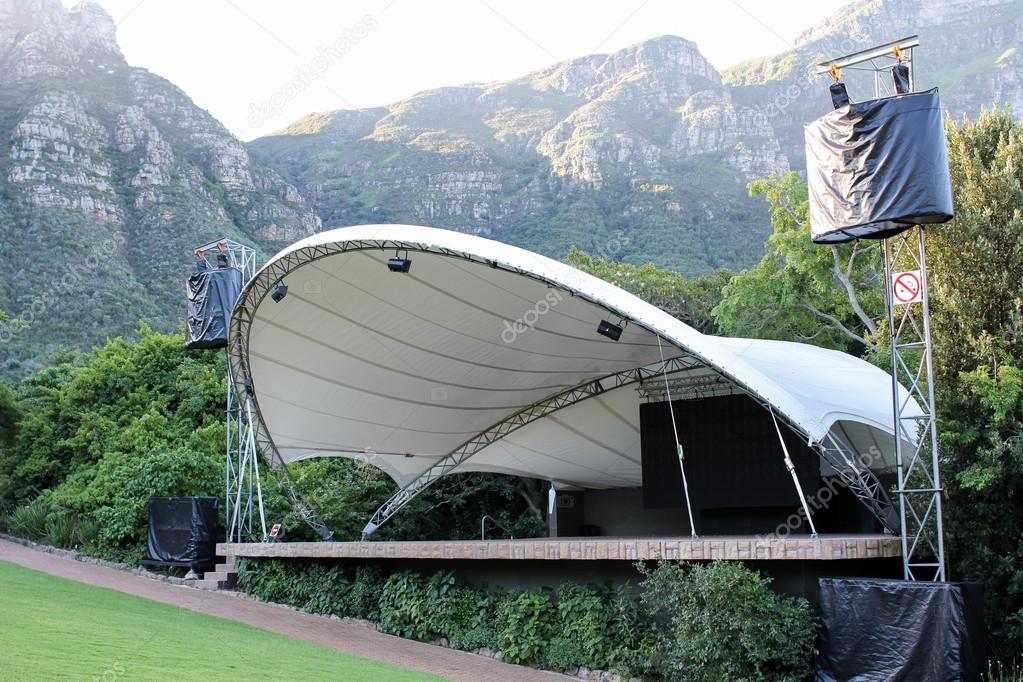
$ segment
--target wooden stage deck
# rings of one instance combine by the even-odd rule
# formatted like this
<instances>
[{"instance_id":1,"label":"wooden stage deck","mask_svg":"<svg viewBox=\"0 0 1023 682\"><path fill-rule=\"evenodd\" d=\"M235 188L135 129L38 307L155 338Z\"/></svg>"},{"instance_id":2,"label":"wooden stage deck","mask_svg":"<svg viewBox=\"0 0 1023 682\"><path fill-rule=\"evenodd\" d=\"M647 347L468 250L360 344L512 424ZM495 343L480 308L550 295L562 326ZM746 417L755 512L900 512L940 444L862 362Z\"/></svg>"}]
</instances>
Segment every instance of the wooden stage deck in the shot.
<instances>
[{"instance_id":1,"label":"wooden stage deck","mask_svg":"<svg viewBox=\"0 0 1023 682\"><path fill-rule=\"evenodd\" d=\"M355 559L384 560L388 559L592 561L626 561L663 559L682 560L747 560L764 561L791 560L796 561L898 558L901 553L900 537L888 535L821 535L815 538L807 536L773 537L743 536L673 537L584 537L574 538L468 541L289 542L273 543L217 543L217 554L232 559L238 557Z\"/></svg>"}]
</instances>

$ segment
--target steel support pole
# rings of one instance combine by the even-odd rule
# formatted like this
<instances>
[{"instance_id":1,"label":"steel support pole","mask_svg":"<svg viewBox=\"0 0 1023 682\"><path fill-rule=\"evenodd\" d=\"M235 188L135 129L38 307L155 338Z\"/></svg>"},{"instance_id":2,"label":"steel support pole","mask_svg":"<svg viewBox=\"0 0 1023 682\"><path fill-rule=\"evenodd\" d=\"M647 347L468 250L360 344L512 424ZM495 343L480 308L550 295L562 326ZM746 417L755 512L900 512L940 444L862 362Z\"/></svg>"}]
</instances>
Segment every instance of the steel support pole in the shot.
<instances>
[{"instance_id":1,"label":"steel support pole","mask_svg":"<svg viewBox=\"0 0 1023 682\"><path fill-rule=\"evenodd\" d=\"M890 341L893 415L903 569L904 579L942 581L946 580L943 532L942 505L934 387L925 237L922 225L883 241L887 311ZM900 262L919 271L920 302L898 303L894 292L896 268ZM906 386L907 395L900 394L900 386Z\"/></svg>"},{"instance_id":2,"label":"steel support pole","mask_svg":"<svg viewBox=\"0 0 1023 682\"><path fill-rule=\"evenodd\" d=\"M803 510L811 530L811 536L815 538L818 535L814 524L809 506L797 474L795 467L785 443L784 438L773 409L770 409L770 414L779 439L783 454L784 464L792 479Z\"/></svg>"}]
</instances>

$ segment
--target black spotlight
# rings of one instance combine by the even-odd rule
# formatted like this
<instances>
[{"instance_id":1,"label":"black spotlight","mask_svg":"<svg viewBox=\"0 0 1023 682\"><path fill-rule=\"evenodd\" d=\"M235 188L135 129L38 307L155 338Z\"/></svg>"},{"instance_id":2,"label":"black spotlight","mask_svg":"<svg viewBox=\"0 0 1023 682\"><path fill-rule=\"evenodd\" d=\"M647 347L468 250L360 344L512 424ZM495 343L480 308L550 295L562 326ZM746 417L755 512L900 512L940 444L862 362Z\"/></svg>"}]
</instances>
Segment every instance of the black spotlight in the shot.
<instances>
[{"instance_id":1,"label":"black spotlight","mask_svg":"<svg viewBox=\"0 0 1023 682\"><path fill-rule=\"evenodd\" d=\"M229 267L228 258L227 253L219 253L216 258L217 262L217 268L222 269Z\"/></svg>"},{"instance_id":2,"label":"black spotlight","mask_svg":"<svg viewBox=\"0 0 1023 682\"><path fill-rule=\"evenodd\" d=\"M272 292L271 297L274 302L277 303L281 302L285 297L287 295L288 289L287 285L281 284Z\"/></svg>"},{"instance_id":3,"label":"black spotlight","mask_svg":"<svg viewBox=\"0 0 1023 682\"><path fill-rule=\"evenodd\" d=\"M411 264L411 260L407 258L401 258L396 256L389 259L387 263L390 271L408 273L410 270Z\"/></svg>"},{"instance_id":4,"label":"black spotlight","mask_svg":"<svg viewBox=\"0 0 1023 682\"><path fill-rule=\"evenodd\" d=\"M620 339L623 329L620 325L614 324L606 320L602 320L599 324L597 329L597 333L611 339L611 340L616 341Z\"/></svg>"}]
</instances>

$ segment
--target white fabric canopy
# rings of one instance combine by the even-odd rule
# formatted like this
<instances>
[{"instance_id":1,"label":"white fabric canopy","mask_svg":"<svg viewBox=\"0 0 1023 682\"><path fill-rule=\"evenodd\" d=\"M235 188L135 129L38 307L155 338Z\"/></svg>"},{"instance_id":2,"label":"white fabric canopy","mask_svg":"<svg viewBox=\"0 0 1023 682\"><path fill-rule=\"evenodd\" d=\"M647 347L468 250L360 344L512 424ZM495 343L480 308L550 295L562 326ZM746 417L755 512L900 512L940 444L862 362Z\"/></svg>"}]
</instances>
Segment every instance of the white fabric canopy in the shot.
<instances>
[{"instance_id":1,"label":"white fabric canopy","mask_svg":"<svg viewBox=\"0 0 1023 682\"><path fill-rule=\"evenodd\" d=\"M448 230L402 225L369 225L328 230L298 242L273 257L243 290L232 324L232 366L239 389L250 379L259 425L286 463L320 455L364 458L404 486L453 451L511 417L561 393L611 375L659 365L662 357L688 359L687 368L669 377L680 386L702 376L685 398L699 397L707 380L718 379L717 391L748 393L814 445L832 437L853 453L870 453L875 469L891 468L893 456L891 387L889 374L847 354L795 343L707 336L617 287L554 260L509 245ZM608 391L570 403L487 444L455 470L501 472L556 481L559 485L586 488L632 487L641 485L638 383L610 384ZM602 318L625 326L617 343L595 332ZM409 273L391 272L385 263L398 252L413 261ZM268 294L281 283L288 285L287 297L275 303Z\"/></svg>"}]
</instances>

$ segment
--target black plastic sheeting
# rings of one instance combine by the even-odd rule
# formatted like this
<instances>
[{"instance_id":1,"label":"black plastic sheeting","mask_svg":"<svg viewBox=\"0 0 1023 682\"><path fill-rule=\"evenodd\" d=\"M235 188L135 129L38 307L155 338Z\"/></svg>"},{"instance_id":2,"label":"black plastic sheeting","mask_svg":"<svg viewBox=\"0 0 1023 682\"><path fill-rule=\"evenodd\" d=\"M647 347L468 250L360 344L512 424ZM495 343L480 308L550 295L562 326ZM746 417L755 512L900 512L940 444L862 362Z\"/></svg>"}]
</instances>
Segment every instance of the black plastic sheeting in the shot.
<instances>
[{"instance_id":1,"label":"black plastic sheeting","mask_svg":"<svg viewBox=\"0 0 1023 682\"><path fill-rule=\"evenodd\" d=\"M943 223L953 218L953 203L942 114L937 88L928 91L854 103L837 109L806 125L805 133L810 222L813 241L817 243L838 243L860 238L887 238L918 224Z\"/></svg>"},{"instance_id":2,"label":"black plastic sheeting","mask_svg":"<svg viewBox=\"0 0 1023 682\"><path fill-rule=\"evenodd\" d=\"M200 349L219 348L227 346L231 313L242 288L243 278L240 269L229 267L198 270L186 281L188 303L188 315L185 346L190 349Z\"/></svg>"},{"instance_id":3,"label":"black plastic sheeting","mask_svg":"<svg viewBox=\"0 0 1023 682\"><path fill-rule=\"evenodd\" d=\"M821 621L816 679L820 682L883 680L980 680L984 657L983 592L978 584L849 578L819 578L819 613Z\"/></svg>"},{"instance_id":4,"label":"black plastic sheeting","mask_svg":"<svg viewBox=\"0 0 1023 682\"><path fill-rule=\"evenodd\" d=\"M218 500L214 497L151 497L149 505L149 526L147 555L142 564L192 568L212 566L215 562L216 541L219 527Z\"/></svg>"}]
</instances>

